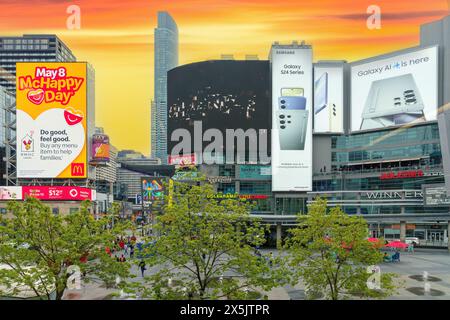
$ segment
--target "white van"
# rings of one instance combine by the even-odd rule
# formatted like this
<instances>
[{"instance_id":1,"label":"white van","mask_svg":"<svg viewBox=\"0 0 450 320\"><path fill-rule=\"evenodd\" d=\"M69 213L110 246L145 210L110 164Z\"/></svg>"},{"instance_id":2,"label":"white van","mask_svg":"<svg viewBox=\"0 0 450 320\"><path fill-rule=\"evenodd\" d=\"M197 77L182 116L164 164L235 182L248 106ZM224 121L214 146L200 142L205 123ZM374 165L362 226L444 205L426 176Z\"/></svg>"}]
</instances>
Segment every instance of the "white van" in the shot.
<instances>
[{"instance_id":1,"label":"white van","mask_svg":"<svg viewBox=\"0 0 450 320\"><path fill-rule=\"evenodd\" d=\"M406 237L405 239L405 243L408 244L412 244L414 247L420 245L420 241L419 238L415 237Z\"/></svg>"}]
</instances>

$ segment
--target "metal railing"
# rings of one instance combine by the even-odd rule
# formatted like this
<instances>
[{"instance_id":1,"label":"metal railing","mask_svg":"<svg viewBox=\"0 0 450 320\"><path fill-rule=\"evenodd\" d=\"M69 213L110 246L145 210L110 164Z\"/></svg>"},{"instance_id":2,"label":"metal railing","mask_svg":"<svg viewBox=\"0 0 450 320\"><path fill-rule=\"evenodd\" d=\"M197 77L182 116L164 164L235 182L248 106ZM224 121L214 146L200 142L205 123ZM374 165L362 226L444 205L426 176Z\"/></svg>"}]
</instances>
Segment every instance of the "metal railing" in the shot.
<instances>
[{"instance_id":1,"label":"metal railing","mask_svg":"<svg viewBox=\"0 0 450 320\"><path fill-rule=\"evenodd\" d=\"M313 176L339 175L344 174L350 174L373 173L378 173L396 171L401 171L422 170L425 172L442 172L443 167L440 163L439 165L414 166L398 167L386 168L382 168L376 167L368 169L336 170L321 172L315 172Z\"/></svg>"}]
</instances>

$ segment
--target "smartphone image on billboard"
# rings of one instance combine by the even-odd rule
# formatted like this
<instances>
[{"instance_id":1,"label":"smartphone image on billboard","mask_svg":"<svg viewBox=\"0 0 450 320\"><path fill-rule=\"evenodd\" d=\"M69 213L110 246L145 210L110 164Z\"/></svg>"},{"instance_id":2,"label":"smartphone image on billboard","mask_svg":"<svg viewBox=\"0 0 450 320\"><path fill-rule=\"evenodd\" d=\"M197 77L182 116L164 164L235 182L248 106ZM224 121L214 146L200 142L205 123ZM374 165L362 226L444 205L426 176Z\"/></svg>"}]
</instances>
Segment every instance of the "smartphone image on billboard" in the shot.
<instances>
[{"instance_id":1,"label":"smartphone image on billboard","mask_svg":"<svg viewBox=\"0 0 450 320\"><path fill-rule=\"evenodd\" d=\"M305 110L306 108L306 98L302 96L295 97L291 96L283 96L278 98L279 108L279 109L284 110Z\"/></svg>"},{"instance_id":2,"label":"smartphone image on billboard","mask_svg":"<svg viewBox=\"0 0 450 320\"><path fill-rule=\"evenodd\" d=\"M309 112L306 110L280 110L276 112L277 122L277 127L279 132L280 150L304 150L305 144L308 121Z\"/></svg>"},{"instance_id":3,"label":"smartphone image on billboard","mask_svg":"<svg viewBox=\"0 0 450 320\"><path fill-rule=\"evenodd\" d=\"M314 88L314 110L315 114L317 114L328 106L328 74L329 73L325 72L315 81Z\"/></svg>"},{"instance_id":4,"label":"smartphone image on billboard","mask_svg":"<svg viewBox=\"0 0 450 320\"><path fill-rule=\"evenodd\" d=\"M282 88L281 91L281 96L288 97L297 97L304 96L304 89L302 88Z\"/></svg>"},{"instance_id":5,"label":"smartphone image on billboard","mask_svg":"<svg viewBox=\"0 0 450 320\"><path fill-rule=\"evenodd\" d=\"M412 74L403 75L375 81L372 83L361 117L361 122L360 129L371 129L381 126L375 126L377 122L383 127L392 125L403 124L415 121L426 121L423 111L424 109L424 103L420 92Z\"/></svg>"}]
</instances>

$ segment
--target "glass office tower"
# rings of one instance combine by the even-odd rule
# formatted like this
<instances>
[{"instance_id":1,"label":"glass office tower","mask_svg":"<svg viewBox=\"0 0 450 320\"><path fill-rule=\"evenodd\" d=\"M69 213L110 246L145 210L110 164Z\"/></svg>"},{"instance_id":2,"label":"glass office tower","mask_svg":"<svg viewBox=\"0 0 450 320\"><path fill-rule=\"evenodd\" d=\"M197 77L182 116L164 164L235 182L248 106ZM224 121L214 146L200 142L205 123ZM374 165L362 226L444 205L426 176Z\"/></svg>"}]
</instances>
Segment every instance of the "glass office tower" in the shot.
<instances>
[{"instance_id":1,"label":"glass office tower","mask_svg":"<svg viewBox=\"0 0 450 320\"><path fill-rule=\"evenodd\" d=\"M152 129L152 144L151 148L152 152L152 157L160 158L163 164L167 162L167 76L167 72L178 65L178 29L176 24L172 17L166 12L158 12L158 25L154 32L155 42L154 91L154 106L155 110L151 114L157 118L152 120L152 125L157 127Z\"/></svg>"}]
</instances>

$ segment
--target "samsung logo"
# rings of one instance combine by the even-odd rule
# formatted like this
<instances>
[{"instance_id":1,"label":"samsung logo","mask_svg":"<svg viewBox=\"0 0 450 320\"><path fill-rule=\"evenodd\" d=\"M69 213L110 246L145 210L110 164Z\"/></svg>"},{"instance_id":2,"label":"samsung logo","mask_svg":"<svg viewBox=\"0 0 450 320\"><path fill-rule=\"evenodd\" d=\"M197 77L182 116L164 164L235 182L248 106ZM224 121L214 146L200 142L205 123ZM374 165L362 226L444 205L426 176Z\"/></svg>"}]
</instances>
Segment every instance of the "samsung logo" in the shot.
<instances>
[{"instance_id":1,"label":"samsung logo","mask_svg":"<svg viewBox=\"0 0 450 320\"><path fill-rule=\"evenodd\" d=\"M295 54L295 51L291 50L276 50L276 54Z\"/></svg>"}]
</instances>

